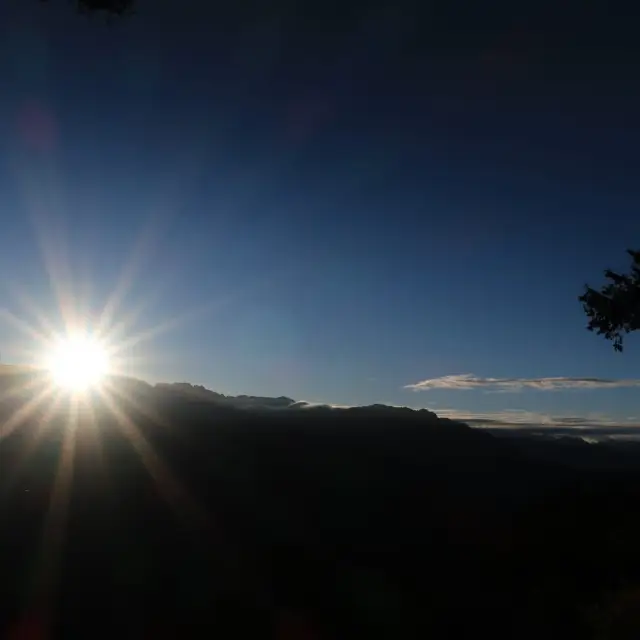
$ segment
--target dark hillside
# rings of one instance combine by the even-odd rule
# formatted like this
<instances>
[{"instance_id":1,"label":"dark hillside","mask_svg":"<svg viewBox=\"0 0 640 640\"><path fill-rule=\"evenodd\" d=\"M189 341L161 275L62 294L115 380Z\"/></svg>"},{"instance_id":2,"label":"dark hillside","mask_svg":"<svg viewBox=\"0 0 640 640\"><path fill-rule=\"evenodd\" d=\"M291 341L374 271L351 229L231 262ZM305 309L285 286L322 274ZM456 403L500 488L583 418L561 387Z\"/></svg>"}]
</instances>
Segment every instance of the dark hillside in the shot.
<instances>
[{"instance_id":1,"label":"dark hillside","mask_svg":"<svg viewBox=\"0 0 640 640\"><path fill-rule=\"evenodd\" d=\"M302 617L320 638L379 637L423 637L431 632L454 638L489 631L493 637L594 637L594 612L619 590L638 584L638 475L628 471L602 472L563 465L560 456L525 455L521 445L431 414L379 406L348 409L252 409L124 379L113 380L110 395L73 407L66 398L56 406L48 399L0 442L0 555L3 624L23 614L49 612L59 638L138 637L144 630L180 628L182 636L283 637L282 621ZM11 395L7 381L2 407L5 430L18 409L45 384L32 373L33 388L25 396Z\"/></svg>"}]
</instances>

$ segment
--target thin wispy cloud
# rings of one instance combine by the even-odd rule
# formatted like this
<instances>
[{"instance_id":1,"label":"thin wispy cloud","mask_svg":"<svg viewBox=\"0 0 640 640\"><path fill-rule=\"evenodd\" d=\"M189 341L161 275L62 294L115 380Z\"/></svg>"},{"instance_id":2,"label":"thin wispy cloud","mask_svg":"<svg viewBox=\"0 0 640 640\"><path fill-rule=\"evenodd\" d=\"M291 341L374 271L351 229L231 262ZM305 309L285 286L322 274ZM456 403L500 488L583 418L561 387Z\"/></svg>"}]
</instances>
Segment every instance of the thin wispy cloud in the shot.
<instances>
[{"instance_id":1,"label":"thin wispy cloud","mask_svg":"<svg viewBox=\"0 0 640 640\"><path fill-rule=\"evenodd\" d=\"M632 417L617 417L600 413L591 413L583 415L557 415L513 409L488 413L468 412L451 409L437 409L438 416L463 422L473 427L487 429L495 433L504 430L513 434L532 435L541 435L557 437L564 436L575 436L585 439L592 437L597 440L608 439L619 439L640 441L640 422Z\"/></svg>"},{"instance_id":2,"label":"thin wispy cloud","mask_svg":"<svg viewBox=\"0 0 640 640\"><path fill-rule=\"evenodd\" d=\"M624 426L640 429L640 422L632 418L614 416L601 413L588 413L581 415L576 414L570 415L562 415L514 409L491 412L477 412L443 408L437 410L438 416L455 420L459 420L475 426L498 427L611 427Z\"/></svg>"},{"instance_id":3,"label":"thin wispy cloud","mask_svg":"<svg viewBox=\"0 0 640 640\"><path fill-rule=\"evenodd\" d=\"M499 378L481 377L470 374L458 374L423 380L404 387L416 391L427 391L436 389L465 390L481 389L506 392L516 392L526 389L533 389L543 391L554 391L572 389L597 389L631 387L640 387L640 379L615 379L591 377L554 377L532 378Z\"/></svg>"}]
</instances>

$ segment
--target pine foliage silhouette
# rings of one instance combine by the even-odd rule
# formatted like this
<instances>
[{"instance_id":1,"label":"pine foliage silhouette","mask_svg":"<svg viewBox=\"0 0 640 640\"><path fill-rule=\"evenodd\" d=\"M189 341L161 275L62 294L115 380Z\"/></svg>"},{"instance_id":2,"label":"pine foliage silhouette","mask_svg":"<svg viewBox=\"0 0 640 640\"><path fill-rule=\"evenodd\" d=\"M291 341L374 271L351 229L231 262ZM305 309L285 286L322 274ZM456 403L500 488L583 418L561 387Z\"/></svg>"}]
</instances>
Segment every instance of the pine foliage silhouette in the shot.
<instances>
[{"instance_id":1,"label":"pine foliage silhouette","mask_svg":"<svg viewBox=\"0 0 640 640\"><path fill-rule=\"evenodd\" d=\"M105 12L109 15L123 16L132 14L134 11L135 0L75 0L74 4L79 12L84 13L98 12L99 11ZM49 0L40 0L45 4Z\"/></svg>"},{"instance_id":2,"label":"pine foliage silhouette","mask_svg":"<svg viewBox=\"0 0 640 640\"><path fill-rule=\"evenodd\" d=\"M609 282L597 290L586 285L586 290L579 298L583 305L584 310L589 319L587 328L612 341L614 350L619 352L623 351L624 335L640 329L640 251L627 250L632 259L631 271L626 274L621 274L608 269L603 273Z\"/></svg>"}]
</instances>

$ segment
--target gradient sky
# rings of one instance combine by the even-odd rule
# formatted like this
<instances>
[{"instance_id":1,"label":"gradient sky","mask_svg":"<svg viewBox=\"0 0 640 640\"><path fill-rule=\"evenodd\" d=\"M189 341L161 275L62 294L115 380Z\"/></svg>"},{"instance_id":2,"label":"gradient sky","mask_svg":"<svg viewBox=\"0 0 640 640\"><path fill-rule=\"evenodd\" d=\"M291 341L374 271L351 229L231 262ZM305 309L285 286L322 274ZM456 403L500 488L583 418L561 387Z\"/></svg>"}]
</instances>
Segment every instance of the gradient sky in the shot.
<instances>
[{"instance_id":1,"label":"gradient sky","mask_svg":"<svg viewBox=\"0 0 640 640\"><path fill-rule=\"evenodd\" d=\"M115 291L113 324L138 315L112 339L129 342L130 371L151 380L187 380L226 393L277 395L342 404L386 403L428 407L455 415L544 415L633 422L640 413L640 341L631 337L624 354L616 354L609 343L585 330L586 321L577 299L585 282L600 284L604 267L627 268L626 247L640 245L639 128L640 99L634 31L624 15L615 26L579 4L579 18L563 3L564 16L538 13L499 14L486 2L461 18L453 6L424 15L406 8L349 6L338 17L329 3L296 15L287 6L221 13L202 1L139 2L138 15L112 24L74 14L67 2L12 0L0 8L2 152L0 168L3 292L0 352L3 361L23 361L37 347L26 326L42 329L35 312L61 327L60 302L95 320ZM577 379L627 380L625 387ZM435 378L420 393L404 387Z\"/></svg>"}]
</instances>

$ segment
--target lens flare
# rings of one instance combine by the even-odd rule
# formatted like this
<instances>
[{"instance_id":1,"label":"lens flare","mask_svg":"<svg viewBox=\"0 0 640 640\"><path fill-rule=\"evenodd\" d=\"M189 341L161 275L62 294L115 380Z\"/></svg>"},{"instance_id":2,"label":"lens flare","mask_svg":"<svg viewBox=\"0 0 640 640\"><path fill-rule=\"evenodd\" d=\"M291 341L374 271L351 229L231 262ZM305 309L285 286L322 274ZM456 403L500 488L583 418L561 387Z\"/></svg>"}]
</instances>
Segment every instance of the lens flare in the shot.
<instances>
[{"instance_id":1,"label":"lens flare","mask_svg":"<svg viewBox=\"0 0 640 640\"><path fill-rule=\"evenodd\" d=\"M86 336L78 335L61 340L55 344L47 360L47 367L57 386L74 392L86 390L93 387L99 386L104 377L109 371L109 357L107 349L98 341Z\"/></svg>"}]
</instances>

